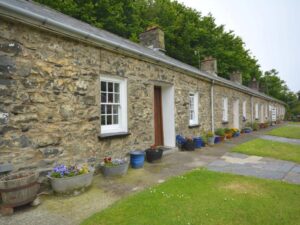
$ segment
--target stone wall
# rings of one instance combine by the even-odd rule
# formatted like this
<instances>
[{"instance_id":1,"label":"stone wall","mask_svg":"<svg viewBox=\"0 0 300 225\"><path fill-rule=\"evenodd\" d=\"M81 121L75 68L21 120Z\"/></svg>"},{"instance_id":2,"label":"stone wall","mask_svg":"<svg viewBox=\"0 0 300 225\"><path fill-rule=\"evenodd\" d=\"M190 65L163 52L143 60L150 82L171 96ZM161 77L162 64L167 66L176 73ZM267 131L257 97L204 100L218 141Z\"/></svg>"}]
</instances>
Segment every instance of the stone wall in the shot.
<instances>
[{"instance_id":1,"label":"stone wall","mask_svg":"<svg viewBox=\"0 0 300 225\"><path fill-rule=\"evenodd\" d=\"M16 169L38 168L42 171L48 171L55 163L87 161L91 163L99 163L105 155L123 156L131 150L136 149L145 149L154 143L153 106L154 85L160 82L174 85L175 95L175 124L176 134L191 135L195 136L211 129L210 83L163 67L76 41L18 23L1 20L0 27L0 162L12 162ZM128 90L128 131L132 134L123 138L99 139L100 127L100 97L99 82L101 74L127 78ZM247 113L250 119L250 96L231 89L216 85L215 90L215 127L232 127L232 113L229 111L229 124L225 125L221 123L221 98L224 94L229 97L229 110L234 99L238 97L247 100ZM189 92L199 92L199 127L189 128ZM240 114L243 106L240 101Z\"/></svg>"},{"instance_id":2,"label":"stone wall","mask_svg":"<svg viewBox=\"0 0 300 225\"><path fill-rule=\"evenodd\" d=\"M235 90L231 89L230 88L218 85L215 85L214 90L215 93L214 98L215 105L214 109L215 127L216 128L232 128L234 127L233 120L233 105L236 100L239 100L239 121L240 127L244 127L246 122L249 122L251 119L251 97L248 95ZM223 111L223 104L222 99L225 97L229 98L228 99L228 123L223 123L222 119ZM242 115L243 110L242 105L243 101L246 101L246 121L243 121L243 113Z\"/></svg>"}]
</instances>

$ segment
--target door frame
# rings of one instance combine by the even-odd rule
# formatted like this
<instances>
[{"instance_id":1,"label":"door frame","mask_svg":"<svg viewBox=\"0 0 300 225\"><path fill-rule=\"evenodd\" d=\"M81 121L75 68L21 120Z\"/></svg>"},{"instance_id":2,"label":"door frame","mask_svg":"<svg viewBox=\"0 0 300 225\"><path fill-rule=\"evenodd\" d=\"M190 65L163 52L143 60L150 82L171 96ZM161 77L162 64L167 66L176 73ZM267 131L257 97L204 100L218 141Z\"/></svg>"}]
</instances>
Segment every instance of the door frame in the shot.
<instances>
[{"instance_id":1,"label":"door frame","mask_svg":"<svg viewBox=\"0 0 300 225\"><path fill-rule=\"evenodd\" d=\"M155 81L154 86L158 86L161 87L162 112L163 130L163 142L165 147L175 147L176 145L175 123L175 102L174 85L172 84L160 82L156 82ZM154 124L154 87L153 88L153 126ZM155 136L155 128L153 132L154 138Z\"/></svg>"},{"instance_id":2,"label":"door frame","mask_svg":"<svg viewBox=\"0 0 300 225\"><path fill-rule=\"evenodd\" d=\"M235 128L239 129L240 127L240 114L239 110L240 112L239 107L239 99L238 99L234 101L233 106L233 124L234 128Z\"/></svg>"}]
</instances>

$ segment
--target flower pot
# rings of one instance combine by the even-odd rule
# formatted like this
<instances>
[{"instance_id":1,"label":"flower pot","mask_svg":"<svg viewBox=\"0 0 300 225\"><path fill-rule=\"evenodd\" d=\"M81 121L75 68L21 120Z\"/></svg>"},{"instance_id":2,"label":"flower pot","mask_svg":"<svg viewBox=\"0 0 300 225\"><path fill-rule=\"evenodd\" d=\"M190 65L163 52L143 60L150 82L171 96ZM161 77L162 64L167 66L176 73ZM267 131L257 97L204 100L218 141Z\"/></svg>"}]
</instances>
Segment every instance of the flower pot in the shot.
<instances>
[{"instance_id":1,"label":"flower pot","mask_svg":"<svg viewBox=\"0 0 300 225\"><path fill-rule=\"evenodd\" d=\"M150 163L156 160L157 160L161 159L163 154L163 150L161 149L148 149L144 151L146 152L146 158L147 162L151 162Z\"/></svg>"},{"instance_id":2,"label":"flower pot","mask_svg":"<svg viewBox=\"0 0 300 225\"><path fill-rule=\"evenodd\" d=\"M140 168L142 168L144 164L145 154L145 152L143 151L134 150L136 151L131 151L130 154L130 163L131 167L135 169Z\"/></svg>"},{"instance_id":3,"label":"flower pot","mask_svg":"<svg viewBox=\"0 0 300 225\"><path fill-rule=\"evenodd\" d=\"M185 142L186 144L186 140L183 136L179 135L176 135L176 142L177 146L181 149L183 146Z\"/></svg>"},{"instance_id":4,"label":"flower pot","mask_svg":"<svg viewBox=\"0 0 300 225\"><path fill-rule=\"evenodd\" d=\"M215 139L215 137L208 137L207 139L208 145L214 145Z\"/></svg>"},{"instance_id":5,"label":"flower pot","mask_svg":"<svg viewBox=\"0 0 300 225\"><path fill-rule=\"evenodd\" d=\"M240 136L240 132L235 132L233 135L233 137L239 137Z\"/></svg>"},{"instance_id":6,"label":"flower pot","mask_svg":"<svg viewBox=\"0 0 300 225\"><path fill-rule=\"evenodd\" d=\"M101 166L101 170L102 174L106 177L115 176L121 176L127 173L129 164L128 163L127 161L126 163L118 164L120 165L110 166L104 166L106 165Z\"/></svg>"},{"instance_id":7,"label":"flower pot","mask_svg":"<svg viewBox=\"0 0 300 225\"><path fill-rule=\"evenodd\" d=\"M12 208L15 207L27 204L31 202L35 199L40 186L41 185L37 182L39 175L37 172L26 172L22 171L24 172L19 172L15 173L5 176L0 179L0 189L2 200L3 206Z\"/></svg>"},{"instance_id":8,"label":"flower pot","mask_svg":"<svg viewBox=\"0 0 300 225\"><path fill-rule=\"evenodd\" d=\"M215 137L214 143L216 144L221 142L221 137L217 135Z\"/></svg>"},{"instance_id":9,"label":"flower pot","mask_svg":"<svg viewBox=\"0 0 300 225\"><path fill-rule=\"evenodd\" d=\"M194 140L188 140L184 143L183 148L184 150L189 151L194 151L195 149L195 145L193 141Z\"/></svg>"},{"instance_id":10,"label":"flower pot","mask_svg":"<svg viewBox=\"0 0 300 225\"><path fill-rule=\"evenodd\" d=\"M203 141L201 137L196 137L192 140L194 141L195 148L201 148L203 144L202 145Z\"/></svg>"},{"instance_id":11,"label":"flower pot","mask_svg":"<svg viewBox=\"0 0 300 225\"><path fill-rule=\"evenodd\" d=\"M50 180L51 185L53 190L58 193L69 193L75 190L86 188L90 186L92 182L94 172L94 168L90 168L90 172L88 173L70 177L56 178L49 176L48 177Z\"/></svg>"},{"instance_id":12,"label":"flower pot","mask_svg":"<svg viewBox=\"0 0 300 225\"><path fill-rule=\"evenodd\" d=\"M226 139L231 139L232 137L232 133L226 133L225 135Z\"/></svg>"}]
</instances>

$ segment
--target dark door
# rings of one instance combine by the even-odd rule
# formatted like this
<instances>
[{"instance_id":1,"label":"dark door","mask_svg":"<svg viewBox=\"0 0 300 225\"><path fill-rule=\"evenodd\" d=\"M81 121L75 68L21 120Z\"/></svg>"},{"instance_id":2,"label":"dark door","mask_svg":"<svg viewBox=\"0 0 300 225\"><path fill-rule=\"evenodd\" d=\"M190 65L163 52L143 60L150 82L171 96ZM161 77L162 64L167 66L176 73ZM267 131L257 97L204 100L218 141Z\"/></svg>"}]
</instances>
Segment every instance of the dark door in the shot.
<instances>
[{"instance_id":1,"label":"dark door","mask_svg":"<svg viewBox=\"0 0 300 225\"><path fill-rule=\"evenodd\" d=\"M154 119L155 137L155 145L158 146L163 146L163 127L162 108L162 104L161 91L161 87L157 86L155 86L154 89Z\"/></svg>"}]
</instances>

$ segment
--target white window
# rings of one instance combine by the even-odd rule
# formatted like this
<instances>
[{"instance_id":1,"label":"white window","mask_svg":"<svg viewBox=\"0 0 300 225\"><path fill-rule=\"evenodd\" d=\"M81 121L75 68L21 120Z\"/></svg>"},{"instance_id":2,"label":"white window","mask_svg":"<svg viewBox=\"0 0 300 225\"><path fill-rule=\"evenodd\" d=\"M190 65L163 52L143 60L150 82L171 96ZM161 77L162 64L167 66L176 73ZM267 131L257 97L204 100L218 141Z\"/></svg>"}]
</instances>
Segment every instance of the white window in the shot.
<instances>
[{"instance_id":1,"label":"white window","mask_svg":"<svg viewBox=\"0 0 300 225\"><path fill-rule=\"evenodd\" d=\"M198 93L190 93L189 96L189 111L190 115L189 124L192 125L198 125L199 121L198 120Z\"/></svg>"},{"instance_id":2,"label":"white window","mask_svg":"<svg viewBox=\"0 0 300 225\"><path fill-rule=\"evenodd\" d=\"M224 97L223 100L223 108L222 121L224 122L228 122L228 98Z\"/></svg>"},{"instance_id":3,"label":"white window","mask_svg":"<svg viewBox=\"0 0 300 225\"><path fill-rule=\"evenodd\" d=\"M265 118L268 119L268 108L266 104L265 107Z\"/></svg>"},{"instance_id":4,"label":"white window","mask_svg":"<svg viewBox=\"0 0 300 225\"><path fill-rule=\"evenodd\" d=\"M127 83L126 79L117 78L113 78L106 76L101 76L101 117L101 134L123 132L127 132Z\"/></svg>"},{"instance_id":5,"label":"white window","mask_svg":"<svg viewBox=\"0 0 300 225\"><path fill-rule=\"evenodd\" d=\"M247 116L246 110L246 106L247 102L245 101L243 101L242 109L243 111L243 120L246 120Z\"/></svg>"},{"instance_id":6,"label":"white window","mask_svg":"<svg viewBox=\"0 0 300 225\"><path fill-rule=\"evenodd\" d=\"M255 105L255 119L259 119L259 106L257 102Z\"/></svg>"}]
</instances>

